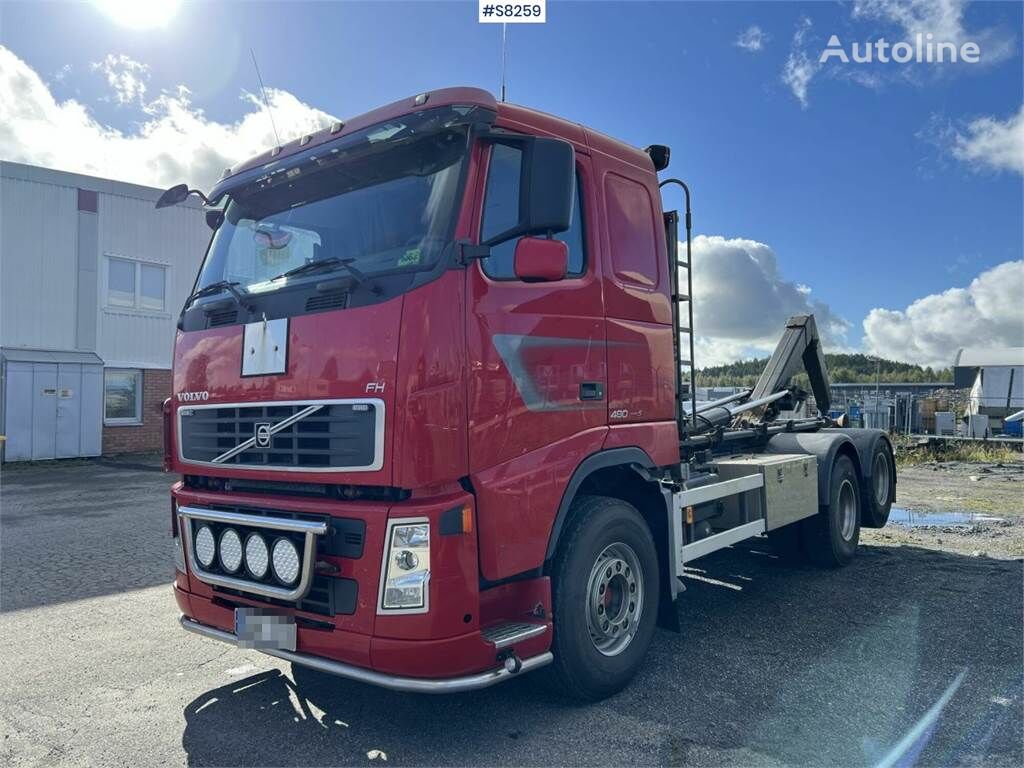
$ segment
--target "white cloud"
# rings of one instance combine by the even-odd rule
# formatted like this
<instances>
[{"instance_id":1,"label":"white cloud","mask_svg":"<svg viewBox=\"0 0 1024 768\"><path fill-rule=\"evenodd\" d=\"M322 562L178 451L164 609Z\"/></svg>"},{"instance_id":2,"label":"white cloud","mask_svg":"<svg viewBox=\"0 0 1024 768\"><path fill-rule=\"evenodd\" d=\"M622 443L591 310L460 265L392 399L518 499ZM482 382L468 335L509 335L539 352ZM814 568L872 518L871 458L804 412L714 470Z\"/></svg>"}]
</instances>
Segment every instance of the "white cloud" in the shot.
<instances>
[{"instance_id":1,"label":"white cloud","mask_svg":"<svg viewBox=\"0 0 1024 768\"><path fill-rule=\"evenodd\" d=\"M757 25L752 25L742 32L737 39L734 44L738 47L748 52L753 53L760 52L770 39L770 36Z\"/></svg>"},{"instance_id":2,"label":"white cloud","mask_svg":"<svg viewBox=\"0 0 1024 768\"><path fill-rule=\"evenodd\" d=\"M114 99L121 105L136 103L143 104L147 88L147 82L149 78L149 66L134 60L124 54L108 54L102 61L92 63L91 69L102 73L113 91Z\"/></svg>"},{"instance_id":3,"label":"white cloud","mask_svg":"<svg viewBox=\"0 0 1024 768\"><path fill-rule=\"evenodd\" d=\"M776 255L769 245L749 239L699 235L693 240L694 278L696 363L701 367L770 354L782 333L786 320L793 315L813 313L830 352L846 349L845 336L850 324L834 314L826 303L812 299L809 286L784 279L779 272Z\"/></svg>"},{"instance_id":4,"label":"white cloud","mask_svg":"<svg viewBox=\"0 0 1024 768\"><path fill-rule=\"evenodd\" d=\"M809 88L813 80L822 78L833 81L852 83L873 90L879 90L889 85L909 84L919 86L934 82L955 70L994 64L1018 54L1017 38L1012 31L996 27L976 30L966 29L964 22L965 0L855 0L851 16L856 21L869 23L868 40L856 42L861 55L878 40L885 39L891 46L902 41L916 47L917 35L922 35L922 45L950 42L959 48L969 42L977 44L980 52L980 64L964 64L963 61L930 64L886 62L861 63L832 56L823 64L819 59L827 50L842 50L847 57L854 59L850 41L830 30L829 45L810 50L804 43L812 24L806 16L799 21L781 76L782 81L793 93L804 109L809 105Z\"/></svg>"},{"instance_id":5,"label":"white cloud","mask_svg":"<svg viewBox=\"0 0 1024 768\"><path fill-rule=\"evenodd\" d=\"M808 107L808 89L811 81L820 68L818 61L816 56L809 55L804 46L804 40L813 23L806 17L802 17L798 24L792 40L791 48L782 72L782 80L790 89L804 108Z\"/></svg>"},{"instance_id":6,"label":"white cloud","mask_svg":"<svg viewBox=\"0 0 1024 768\"><path fill-rule=\"evenodd\" d=\"M160 187L182 182L208 190L225 169L274 145L274 135L261 101L253 94L242 93L241 117L235 122L216 122L191 103L190 92L183 85L144 104L144 120L127 132L98 122L85 105L73 99L58 102L37 73L8 49L0 45L0 158ZM268 88L267 93L282 142L329 124L334 117L305 103L287 91Z\"/></svg>"},{"instance_id":7,"label":"white cloud","mask_svg":"<svg viewBox=\"0 0 1024 768\"><path fill-rule=\"evenodd\" d=\"M1024 105L1016 113L1003 121L988 116L975 119L967 125L965 133L956 132L951 150L955 157L977 168L982 167L998 170L1009 170L1024 174Z\"/></svg>"},{"instance_id":8,"label":"white cloud","mask_svg":"<svg viewBox=\"0 0 1024 768\"><path fill-rule=\"evenodd\" d=\"M963 17L968 0L855 0L853 11L853 17L887 22L900 27L903 40L913 42L917 34L926 35L931 34L933 42L951 42L959 46L966 42L975 42L980 46L980 63L989 64L1004 60L1015 54L1015 37L1008 32L994 28L970 31L965 28Z\"/></svg>"},{"instance_id":9,"label":"white cloud","mask_svg":"<svg viewBox=\"0 0 1024 768\"><path fill-rule=\"evenodd\" d=\"M853 11L855 17L886 21L900 26L907 37L911 38L919 32L925 34L931 32L937 41L958 42L963 38L964 30L962 19L964 0L855 0Z\"/></svg>"},{"instance_id":10,"label":"white cloud","mask_svg":"<svg viewBox=\"0 0 1024 768\"><path fill-rule=\"evenodd\" d=\"M886 358L936 367L949 367L958 348L964 347L988 348L1024 345L1024 261L1019 260L1004 263L982 273L965 288L954 288L916 300L903 310L873 309L863 321L865 350Z\"/></svg>"}]
</instances>

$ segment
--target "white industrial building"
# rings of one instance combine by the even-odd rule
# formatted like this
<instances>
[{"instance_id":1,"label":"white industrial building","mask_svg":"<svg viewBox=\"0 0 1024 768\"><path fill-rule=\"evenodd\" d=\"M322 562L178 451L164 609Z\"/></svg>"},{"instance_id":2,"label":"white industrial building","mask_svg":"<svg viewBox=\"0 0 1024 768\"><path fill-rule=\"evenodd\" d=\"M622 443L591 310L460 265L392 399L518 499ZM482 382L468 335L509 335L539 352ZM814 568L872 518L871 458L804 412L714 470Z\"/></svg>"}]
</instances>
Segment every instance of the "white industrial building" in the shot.
<instances>
[{"instance_id":1,"label":"white industrial building","mask_svg":"<svg viewBox=\"0 0 1024 768\"><path fill-rule=\"evenodd\" d=\"M3 461L17 461L60 458L160 449L162 428L161 403L170 393L171 356L177 316L191 288L210 236L200 205L191 202L158 212L153 206L161 191L153 188L3 161L0 165L0 406L0 434L5 435Z\"/></svg>"},{"instance_id":2,"label":"white industrial building","mask_svg":"<svg viewBox=\"0 0 1024 768\"><path fill-rule=\"evenodd\" d=\"M972 428L967 431L973 436L984 436L1001 430L1005 418L1024 408L1024 347L995 349L960 349L955 357L953 366L954 384L957 388L970 388L965 416Z\"/></svg>"}]
</instances>

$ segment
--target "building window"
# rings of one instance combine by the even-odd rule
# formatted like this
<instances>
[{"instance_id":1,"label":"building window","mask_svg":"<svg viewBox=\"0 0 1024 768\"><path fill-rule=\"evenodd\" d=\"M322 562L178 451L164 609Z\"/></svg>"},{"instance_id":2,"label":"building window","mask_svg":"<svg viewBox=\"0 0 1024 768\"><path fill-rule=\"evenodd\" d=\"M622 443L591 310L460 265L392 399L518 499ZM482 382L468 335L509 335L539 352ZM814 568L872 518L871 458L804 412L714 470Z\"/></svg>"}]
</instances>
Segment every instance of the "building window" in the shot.
<instances>
[{"instance_id":1,"label":"building window","mask_svg":"<svg viewBox=\"0 0 1024 768\"><path fill-rule=\"evenodd\" d=\"M137 309L162 312L166 310L166 267L159 265L146 263L115 257L108 257L107 282L107 305L111 307Z\"/></svg>"},{"instance_id":2,"label":"building window","mask_svg":"<svg viewBox=\"0 0 1024 768\"><path fill-rule=\"evenodd\" d=\"M488 182L485 194L481 240L486 240L512 228L518 223L520 181L522 149L496 143L492 150ZM553 235L555 239L565 242L568 247L567 277L579 277L585 273L585 242L582 215L582 179L577 174L577 187L570 230ZM503 280L515 279L514 254L519 238L514 238L491 247L490 256L481 261L484 272L492 279Z\"/></svg>"},{"instance_id":3,"label":"building window","mask_svg":"<svg viewBox=\"0 0 1024 768\"><path fill-rule=\"evenodd\" d=\"M161 311L165 310L165 267L148 264L140 264L140 291L139 304L140 308Z\"/></svg>"},{"instance_id":4,"label":"building window","mask_svg":"<svg viewBox=\"0 0 1024 768\"><path fill-rule=\"evenodd\" d=\"M104 369L104 422L109 425L129 425L142 423L142 370Z\"/></svg>"}]
</instances>

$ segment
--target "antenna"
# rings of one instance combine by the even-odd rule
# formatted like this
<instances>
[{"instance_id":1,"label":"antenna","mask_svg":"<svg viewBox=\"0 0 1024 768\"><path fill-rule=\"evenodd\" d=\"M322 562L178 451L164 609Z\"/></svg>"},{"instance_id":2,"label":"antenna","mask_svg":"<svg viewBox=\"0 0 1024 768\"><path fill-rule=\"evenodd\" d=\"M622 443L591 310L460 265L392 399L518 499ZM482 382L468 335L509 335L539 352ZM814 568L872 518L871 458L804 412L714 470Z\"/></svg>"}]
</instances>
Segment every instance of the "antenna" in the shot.
<instances>
[{"instance_id":1,"label":"antenna","mask_svg":"<svg viewBox=\"0 0 1024 768\"><path fill-rule=\"evenodd\" d=\"M507 67L508 40L507 31L507 23L502 23L502 51L501 68L500 99L501 102L506 102L507 98L506 73Z\"/></svg>"},{"instance_id":2,"label":"antenna","mask_svg":"<svg viewBox=\"0 0 1024 768\"><path fill-rule=\"evenodd\" d=\"M266 93L262 77L259 70L255 54L254 49L250 48L252 60L257 76L266 110L271 123L275 139L276 145L280 148L281 144L272 113Z\"/></svg>"}]
</instances>

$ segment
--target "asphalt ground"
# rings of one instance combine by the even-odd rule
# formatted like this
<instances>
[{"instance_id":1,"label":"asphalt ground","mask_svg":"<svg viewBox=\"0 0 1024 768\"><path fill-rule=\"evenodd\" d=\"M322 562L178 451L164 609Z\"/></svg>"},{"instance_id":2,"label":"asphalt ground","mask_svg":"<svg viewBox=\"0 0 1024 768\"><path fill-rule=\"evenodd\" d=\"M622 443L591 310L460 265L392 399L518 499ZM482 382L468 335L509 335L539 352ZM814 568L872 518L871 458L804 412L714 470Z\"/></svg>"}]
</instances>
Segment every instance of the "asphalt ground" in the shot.
<instances>
[{"instance_id":1,"label":"asphalt ground","mask_svg":"<svg viewBox=\"0 0 1024 768\"><path fill-rule=\"evenodd\" d=\"M543 691L528 675L485 691L442 697L393 693L351 682L305 674L294 681L287 664L181 631L169 584L172 566L168 488L172 478L145 464L83 462L3 469L0 520L0 760L3 765L370 765L674 765L879 765L904 741L903 765L1022 765L1024 565L1020 559L967 555L934 547L872 543L863 545L853 566L832 572L783 565L758 541L707 557L688 578L678 609L682 632L657 631L646 663L630 688L595 706L571 705Z\"/></svg>"}]
</instances>

